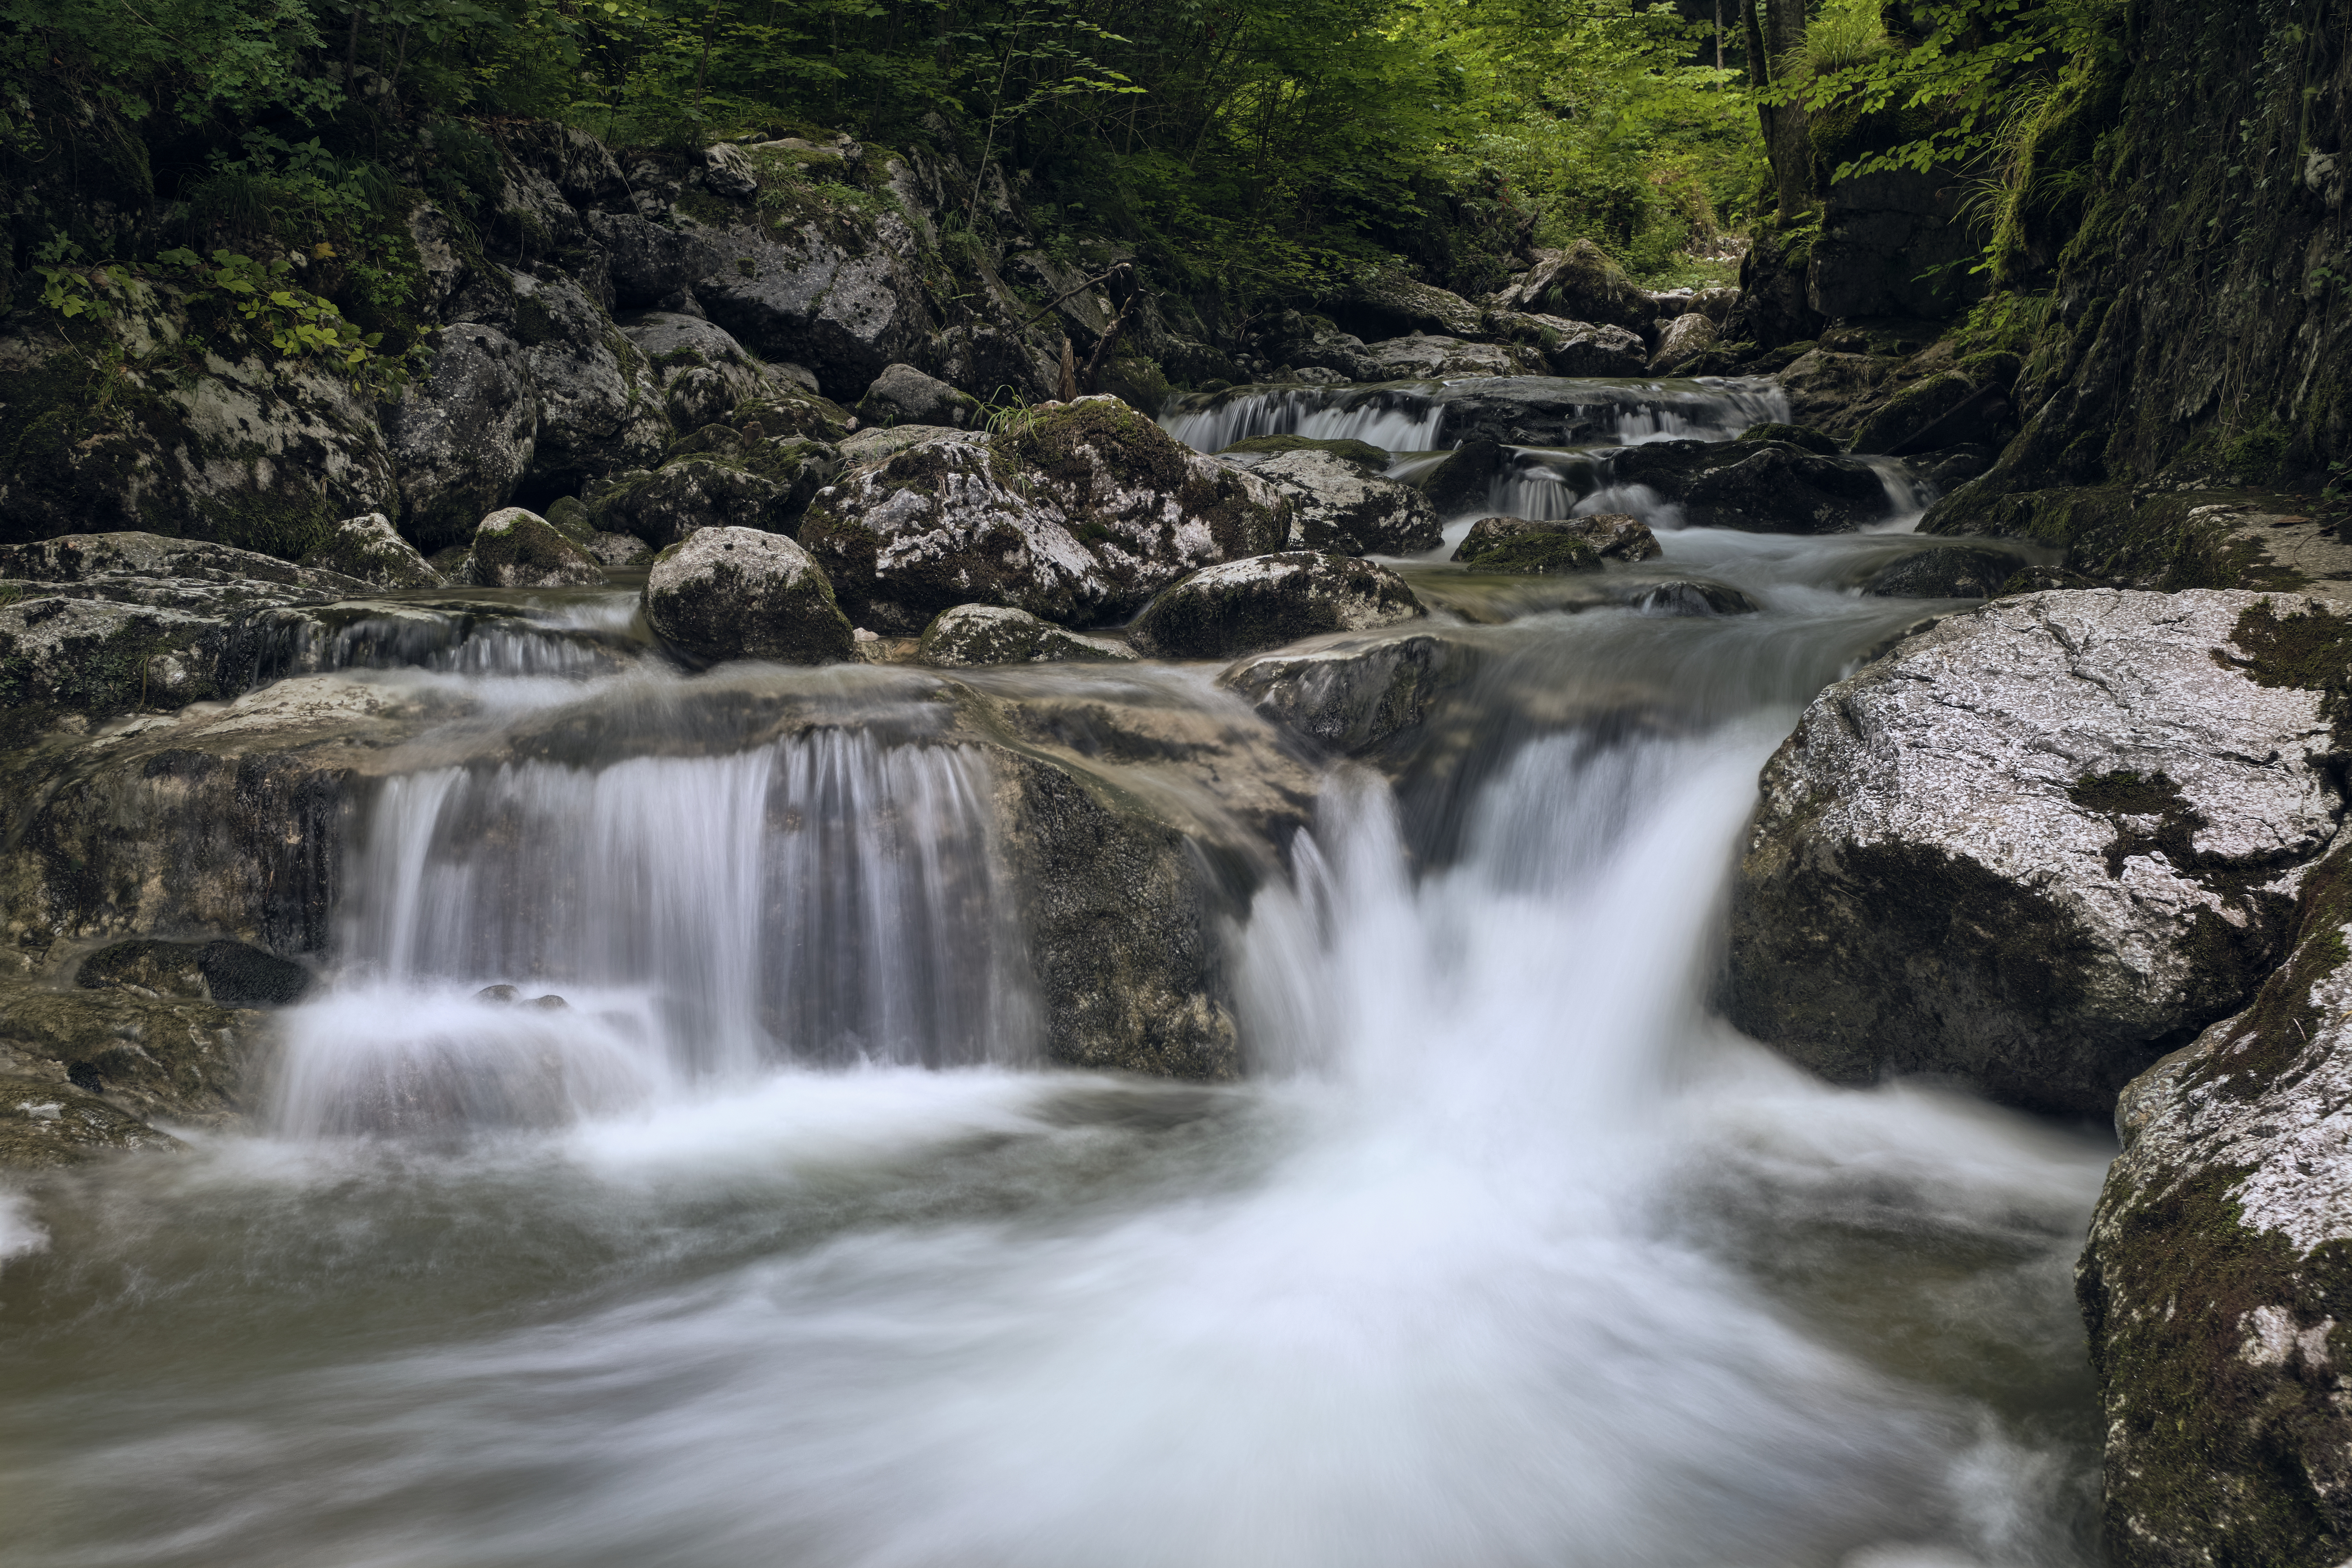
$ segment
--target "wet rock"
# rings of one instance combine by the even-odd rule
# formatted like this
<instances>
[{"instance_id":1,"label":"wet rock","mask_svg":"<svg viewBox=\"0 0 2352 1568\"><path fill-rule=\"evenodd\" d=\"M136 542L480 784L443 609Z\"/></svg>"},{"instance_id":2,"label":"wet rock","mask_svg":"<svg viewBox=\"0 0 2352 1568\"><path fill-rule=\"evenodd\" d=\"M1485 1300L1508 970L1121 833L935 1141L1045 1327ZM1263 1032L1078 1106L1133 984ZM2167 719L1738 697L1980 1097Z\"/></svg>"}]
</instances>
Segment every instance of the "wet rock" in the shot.
<instances>
[{"instance_id":1,"label":"wet rock","mask_svg":"<svg viewBox=\"0 0 2352 1568\"><path fill-rule=\"evenodd\" d=\"M1565 250L1549 253L1510 291L1506 308L1627 329L1638 334L1647 329L1655 313L1647 295L1590 240L1579 240Z\"/></svg>"},{"instance_id":2,"label":"wet rock","mask_svg":"<svg viewBox=\"0 0 2352 1568\"><path fill-rule=\"evenodd\" d=\"M194 998L145 995L120 987L58 989L26 976L0 981L0 1076L9 1080L13 1098L0 1095L0 1124L11 1110L40 1121L52 1118L19 1109L26 1102L68 1109L85 1096L108 1113L93 1125L47 1129L72 1149L171 1147L177 1142L142 1124L153 1120L218 1128L241 1124L255 1098L257 1069L269 1033L266 1015ZM0 1130L0 1165L22 1162L26 1148L7 1134L41 1132L21 1124Z\"/></svg>"},{"instance_id":3,"label":"wet rock","mask_svg":"<svg viewBox=\"0 0 2352 1568\"><path fill-rule=\"evenodd\" d=\"M1138 615L1129 631L1137 648L1153 656L1175 659L1234 658L1325 632L1366 631L1421 617L1427 613L1401 577L1367 560L1315 552L1289 552L1260 556L1206 568L1160 594Z\"/></svg>"},{"instance_id":4,"label":"wet rock","mask_svg":"<svg viewBox=\"0 0 2352 1568\"><path fill-rule=\"evenodd\" d=\"M172 708L227 695L221 688L218 671L230 637L227 622L208 614L93 600L35 597L0 605L0 708L23 710L18 722L55 710L101 717L142 708Z\"/></svg>"},{"instance_id":5,"label":"wet rock","mask_svg":"<svg viewBox=\"0 0 2352 1568\"><path fill-rule=\"evenodd\" d=\"M110 987L135 988L166 997L194 998L230 1008L283 1007L300 1001L312 988L313 978L306 967L246 944L224 939L200 943L135 939L112 945L85 958L78 968L75 984L89 990Z\"/></svg>"},{"instance_id":6,"label":"wet rock","mask_svg":"<svg viewBox=\"0 0 2352 1568\"><path fill-rule=\"evenodd\" d=\"M76 1165L114 1152L141 1151L165 1152L184 1148L183 1143L65 1081L0 1072L0 1169L43 1169Z\"/></svg>"},{"instance_id":7,"label":"wet rock","mask_svg":"<svg viewBox=\"0 0 2352 1568\"><path fill-rule=\"evenodd\" d=\"M1606 471L1609 484L1645 484L1681 507L1692 525L1759 531L1818 534L1850 532L1892 515L1885 482L1861 459L1821 456L1797 447L1771 443L1715 443L1668 441L1645 444L1612 455Z\"/></svg>"},{"instance_id":8,"label":"wet rock","mask_svg":"<svg viewBox=\"0 0 2352 1568\"><path fill-rule=\"evenodd\" d=\"M1866 594L1897 598L1963 598L1990 599L2000 593L2009 579L2028 564L2021 557L1990 549L1960 547L1947 547L1916 552L1875 573L1864 587Z\"/></svg>"},{"instance_id":9,"label":"wet rock","mask_svg":"<svg viewBox=\"0 0 2352 1568\"><path fill-rule=\"evenodd\" d=\"M1725 1006L1738 1026L1838 1082L1865 1082L1885 1071L1953 1072L2009 1103L2071 1113L2103 1113L2120 1085L2197 1030L2241 1007L2282 949L2303 873L2333 837L2341 803L2325 758L2336 749L2319 693L2292 685L2310 658L2279 655L2342 623L2256 594L2197 591L2169 595L2106 591L2031 594L1948 619L1819 697L1764 773L1764 802L1737 884Z\"/></svg>"},{"instance_id":10,"label":"wet rock","mask_svg":"<svg viewBox=\"0 0 2352 1568\"><path fill-rule=\"evenodd\" d=\"M961 427L973 423L978 408L976 400L911 366L903 363L889 365L866 390L856 411L858 418L867 424Z\"/></svg>"},{"instance_id":11,"label":"wet rock","mask_svg":"<svg viewBox=\"0 0 2352 1568\"><path fill-rule=\"evenodd\" d=\"M111 598L169 608L225 612L249 604L311 601L365 591L371 585L354 576L218 544L133 532L68 535L22 545L0 547L0 580L38 584L69 597Z\"/></svg>"},{"instance_id":12,"label":"wet rock","mask_svg":"<svg viewBox=\"0 0 2352 1568\"><path fill-rule=\"evenodd\" d=\"M1565 377L1635 377L1648 371L1651 360L1641 336L1623 328L1568 319L1559 316L1507 310L1496 312L1492 319L1494 330L1535 355L1551 374Z\"/></svg>"},{"instance_id":13,"label":"wet rock","mask_svg":"<svg viewBox=\"0 0 2352 1568\"><path fill-rule=\"evenodd\" d=\"M1992 469L2000 455L2000 448L1989 444L1966 443L1913 457L1906 462L1912 472L1937 495L1946 495Z\"/></svg>"},{"instance_id":14,"label":"wet rock","mask_svg":"<svg viewBox=\"0 0 2352 1568\"><path fill-rule=\"evenodd\" d=\"M507 333L487 324L458 321L434 337L431 369L404 386L400 399L382 410L383 437L398 476L403 517L411 536L428 552L466 541L479 517L509 502L531 465L535 453L539 410L524 351Z\"/></svg>"},{"instance_id":15,"label":"wet rock","mask_svg":"<svg viewBox=\"0 0 2352 1568\"><path fill-rule=\"evenodd\" d=\"M1430 632L1345 637L1313 649L1262 653L1238 664L1219 677L1219 684L1248 698L1262 716L1341 755L1357 755L1422 722L1439 694L1462 681L1470 664L1462 647Z\"/></svg>"},{"instance_id":16,"label":"wet rock","mask_svg":"<svg viewBox=\"0 0 2352 1568\"><path fill-rule=\"evenodd\" d=\"M1465 441L1422 476L1421 486L1440 516L1458 515L1462 512L1488 507L1494 482L1503 472L1508 458L1500 444L1491 439L1473 438Z\"/></svg>"},{"instance_id":17,"label":"wet rock","mask_svg":"<svg viewBox=\"0 0 2352 1568\"><path fill-rule=\"evenodd\" d=\"M923 632L919 654L924 663L945 668L1050 662L1128 662L1139 655L1118 640L1076 634L1013 608L973 604L945 611Z\"/></svg>"},{"instance_id":18,"label":"wet rock","mask_svg":"<svg viewBox=\"0 0 2352 1568\"><path fill-rule=\"evenodd\" d=\"M642 596L647 622L663 642L701 662L747 658L811 664L847 659L853 654L851 624L839 609L824 570L797 543L784 537L740 528L707 528L663 551L655 559Z\"/></svg>"},{"instance_id":19,"label":"wet rock","mask_svg":"<svg viewBox=\"0 0 2352 1568\"><path fill-rule=\"evenodd\" d=\"M1818 455L1838 456L1843 450L1834 438L1822 432L1802 425L1767 422L1748 426L1734 439L1745 444L1773 444L1792 446Z\"/></svg>"},{"instance_id":20,"label":"wet rock","mask_svg":"<svg viewBox=\"0 0 2352 1568\"><path fill-rule=\"evenodd\" d=\"M1854 431L1863 414L1886 396L1903 362L1895 359L1816 349L1785 367L1777 377L1787 395L1792 422L1836 434Z\"/></svg>"},{"instance_id":21,"label":"wet rock","mask_svg":"<svg viewBox=\"0 0 2352 1568\"><path fill-rule=\"evenodd\" d=\"M1642 590L1633 600L1634 607L1645 614L1702 618L1758 613L1758 606L1738 589L1701 580L1683 580L1655 583Z\"/></svg>"},{"instance_id":22,"label":"wet rock","mask_svg":"<svg viewBox=\"0 0 2352 1568\"><path fill-rule=\"evenodd\" d=\"M1258 460L1296 452L1320 452L1371 474L1383 474L1392 459L1388 452L1368 443L1351 439L1321 439L1291 434L1277 434L1255 437L1229 444L1215 455L1221 457Z\"/></svg>"},{"instance_id":23,"label":"wet rock","mask_svg":"<svg viewBox=\"0 0 2352 1568\"><path fill-rule=\"evenodd\" d=\"M1390 339L1400 335L1426 334L1454 338L1475 337L1481 329L1482 313L1477 306L1452 292L1392 273L1353 285L1332 309L1337 324L1367 340Z\"/></svg>"},{"instance_id":24,"label":"wet rock","mask_svg":"<svg viewBox=\"0 0 2352 1568\"><path fill-rule=\"evenodd\" d=\"M1653 374L1675 375L1717 343L1720 338L1714 322L1703 314L1689 312L1675 318L1661 336L1659 346L1649 365Z\"/></svg>"},{"instance_id":25,"label":"wet rock","mask_svg":"<svg viewBox=\"0 0 2352 1568\"><path fill-rule=\"evenodd\" d=\"M478 586L505 588L542 588L600 585L605 580L602 568L593 557L539 515L519 507L506 507L480 520L467 559L467 580Z\"/></svg>"},{"instance_id":26,"label":"wet rock","mask_svg":"<svg viewBox=\"0 0 2352 1568\"><path fill-rule=\"evenodd\" d=\"M341 521L326 541L302 557L302 567L331 571L375 587L396 590L443 586L445 580L381 512Z\"/></svg>"},{"instance_id":27,"label":"wet rock","mask_svg":"<svg viewBox=\"0 0 2352 1568\"><path fill-rule=\"evenodd\" d=\"M1450 559L1474 570L1533 575L1549 575L1602 570L1600 552L1584 530L1563 519L1533 519L1501 516L1479 518Z\"/></svg>"},{"instance_id":28,"label":"wet rock","mask_svg":"<svg viewBox=\"0 0 2352 1568\"><path fill-rule=\"evenodd\" d=\"M1853 451L1904 455L1990 441L2013 425L2006 388L1996 382L1981 382L1968 373L1951 371L1932 375L1901 390L1871 413L1856 431L1853 442Z\"/></svg>"},{"instance_id":29,"label":"wet rock","mask_svg":"<svg viewBox=\"0 0 2352 1568\"><path fill-rule=\"evenodd\" d=\"M1524 370L1507 349L1497 345L1429 335L1416 335L1370 343L1364 351L1385 379L1426 379L1511 375Z\"/></svg>"},{"instance_id":30,"label":"wet rock","mask_svg":"<svg viewBox=\"0 0 2352 1568\"><path fill-rule=\"evenodd\" d=\"M934 439L856 467L814 500L799 536L825 570L855 622L888 634L915 635L940 612L965 603L999 603L1070 625L1132 612L1159 589L1202 565L1265 551L1288 535L1290 502L1275 487L1188 449L1115 397L1100 396L1043 408L1020 425L983 440Z\"/></svg>"},{"instance_id":31,"label":"wet rock","mask_svg":"<svg viewBox=\"0 0 2352 1568\"><path fill-rule=\"evenodd\" d=\"M2293 953L2244 1012L2215 1025L2126 1086L2116 1109L2123 1152L2110 1167L2076 1278L2105 1421L2105 1532L2110 1554L2126 1563L2333 1563L2352 1550L2343 1511L2352 1427L2338 1382L2347 1347L2343 1312L2352 1228L2352 1160L2347 1160L2343 1109L2352 1098L2352 972L2345 967L2348 852L2339 847L2309 881Z\"/></svg>"},{"instance_id":32,"label":"wet rock","mask_svg":"<svg viewBox=\"0 0 2352 1568\"><path fill-rule=\"evenodd\" d=\"M1327 451L1294 450L1271 456L1250 470L1255 477L1276 486L1292 499L1292 515L1287 544L1294 549L1337 551L1352 555L1380 554L1402 555L1434 549L1441 539L1441 527L1435 511L1423 490L1365 470L1365 466Z\"/></svg>"}]
</instances>

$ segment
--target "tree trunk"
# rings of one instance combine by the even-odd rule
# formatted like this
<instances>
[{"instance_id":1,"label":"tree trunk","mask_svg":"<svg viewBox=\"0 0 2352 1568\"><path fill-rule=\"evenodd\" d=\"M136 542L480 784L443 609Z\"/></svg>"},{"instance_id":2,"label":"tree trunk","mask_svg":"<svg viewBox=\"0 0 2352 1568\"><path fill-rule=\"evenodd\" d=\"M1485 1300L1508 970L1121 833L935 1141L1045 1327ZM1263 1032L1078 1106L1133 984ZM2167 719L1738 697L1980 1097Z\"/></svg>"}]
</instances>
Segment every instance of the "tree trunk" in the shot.
<instances>
[{"instance_id":1,"label":"tree trunk","mask_svg":"<svg viewBox=\"0 0 2352 1568\"><path fill-rule=\"evenodd\" d=\"M1761 127L1783 224L1790 221L1816 201L1808 120L1801 104L1759 105ZM1803 47L1806 26L1803 0L1742 0L1741 10L1746 36L1751 84L1760 89L1777 82L1783 76L1782 59Z\"/></svg>"}]
</instances>

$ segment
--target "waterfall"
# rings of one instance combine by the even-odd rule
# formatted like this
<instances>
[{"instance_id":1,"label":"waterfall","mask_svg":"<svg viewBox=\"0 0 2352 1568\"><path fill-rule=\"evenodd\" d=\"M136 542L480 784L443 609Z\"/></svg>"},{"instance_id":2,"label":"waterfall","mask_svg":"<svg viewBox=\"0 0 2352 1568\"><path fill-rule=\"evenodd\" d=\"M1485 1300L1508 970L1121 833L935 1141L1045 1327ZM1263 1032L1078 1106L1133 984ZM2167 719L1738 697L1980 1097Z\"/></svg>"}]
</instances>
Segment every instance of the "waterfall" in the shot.
<instances>
[{"instance_id":1,"label":"waterfall","mask_svg":"<svg viewBox=\"0 0 2352 1568\"><path fill-rule=\"evenodd\" d=\"M697 1078L740 1079L773 1062L952 1065L1026 1061L1034 1049L1017 909L995 850L986 762L968 747L884 743L864 729L819 728L756 750L721 757L635 757L592 768L541 762L437 769L386 780L360 849L344 918L342 993L298 1014L284 1074L279 1124L299 1133L423 1121L533 1124L636 1105ZM478 999L476 991L513 986L512 999Z\"/></svg>"},{"instance_id":2,"label":"waterfall","mask_svg":"<svg viewBox=\"0 0 2352 1568\"><path fill-rule=\"evenodd\" d=\"M1435 450L1440 446L1444 410L1431 396L1419 392L1390 388L1370 389L1245 390L1216 395L1203 403L1179 398L1160 421L1179 440L1203 453L1215 453L1241 441L1262 435L1296 434L1316 439L1356 439L1391 452Z\"/></svg>"}]
</instances>

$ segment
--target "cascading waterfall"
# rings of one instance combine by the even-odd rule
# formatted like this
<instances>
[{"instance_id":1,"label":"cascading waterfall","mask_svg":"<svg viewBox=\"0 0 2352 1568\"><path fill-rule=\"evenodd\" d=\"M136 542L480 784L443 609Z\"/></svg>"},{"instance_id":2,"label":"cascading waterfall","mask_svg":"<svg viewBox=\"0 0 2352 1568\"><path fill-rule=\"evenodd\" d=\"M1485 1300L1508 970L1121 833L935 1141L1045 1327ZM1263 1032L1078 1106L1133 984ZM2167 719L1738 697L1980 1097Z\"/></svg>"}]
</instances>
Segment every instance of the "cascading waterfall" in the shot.
<instances>
[{"instance_id":1,"label":"cascading waterfall","mask_svg":"<svg viewBox=\"0 0 2352 1568\"><path fill-rule=\"evenodd\" d=\"M866 731L822 728L737 756L625 758L592 769L536 761L478 771L456 767L387 779L358 862L343 946L349 978L340 996L299 1014L284 1072L280 1124L304 1134L446 1121L530 1124L640 1105L667 1086L698 1078L744 1079L773 1062L951 1065L1024 1062L1034 1051L1017 915L994 850L985 762L964 747L883 743ZM475 998L491 986L516 986L520 1005Z\"/></svg>"},{"instance_id":2,"label":"cascading waterfall","mask_svg":"<svg viewBox=\"0 0 2352 1568\"><path fill-rule=\"evenodd\" d=\"M1200 451L1214 453L1243 440L1263 435L1297 434L1317 439L1356 439L1391 451L1426 451L1440 448L1444 408L1424 393L1395 389L1376 391L1287 389L1271 392L1248 392L1220 396L1197 408L1176 405L1161 416L1161 423L1178 439Z\"/></svg>"}]
</instances>

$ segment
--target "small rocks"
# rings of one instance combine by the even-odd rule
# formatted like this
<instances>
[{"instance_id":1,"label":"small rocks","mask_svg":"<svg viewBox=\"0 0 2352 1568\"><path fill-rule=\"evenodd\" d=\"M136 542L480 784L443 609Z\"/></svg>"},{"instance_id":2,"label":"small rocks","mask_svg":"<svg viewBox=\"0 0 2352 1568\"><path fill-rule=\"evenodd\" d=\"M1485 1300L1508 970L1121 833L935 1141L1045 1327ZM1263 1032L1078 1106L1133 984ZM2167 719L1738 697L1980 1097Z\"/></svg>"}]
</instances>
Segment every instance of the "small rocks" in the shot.
<instances>
[{"instance_id":1,"label":"small rocks","mask_svg":"<svg viewBox=\"0 0 2352 1568\"><path fill-rule=\"evenodd\" d=\"M642 597L647 622L665 643L702 663L745 657L810 664L852 658L852 625L837 607L827 576L805 550L789 538L740 528L708 528L660 553L652 566Z\"/></svg>"},{"instance_id":2,"label":"small rocks","mask_svg":"<svg viewBox=\"0 0 2352 1568\"><path fill-rule=\"evenodd\" d=\"M477 586L512 589L597 586L606 580L596 559L539 515L519 507L507 507L484 517L477 529L467 562L467 580Z\"/></svg>"},{"instance_id":3,"label":"small rocks","mask_svg":"<svg viewBox=\"0 0 2352 1568\"><path fill-rule=\"evenodd\" d=\"M1424 493L1412 486L1368 471L1361 465L1332 453L1309 449L1286 451L1259 463L1251 471L1255 476L1278 487L1292 498L1292 515L1287 544L1292 548L1363 555L1375 553L1402 555L1434 549L1441 539L1441 527L1435 511Z\"/></svg>"},{"instance_id":4,"label":"small rocks","mask_svg":"<svg viewBox=\"0 0 2352 1568\"><path fill-rule=\"evenodd\" d=\"M944 611L923 632L918 655L925 663L943 668L1055 662L1129 662L1139 657L1131 649L1113 639L1078 635L1014 608L973 604Z\"/></svg>"},{"instance_id":5,"label":"small rocks","mask_svg":"<svg viewBox=\"0 0 2352 1568\"><path fill-rule=\"evenodd\" d=\"M1154 656L1175 659L1229 658L1269 649L1311 635L1333 632L1367 631L1418 618L1427 613L1401 577L1369 561L1329 554L1291 552L1261 556L1212 567L1195 573L1154 599L1137 618L1129 632L1138 648Z\"/></svg>"},{"instance_id":6,"label":"small rocks","mask_svg":"<svg viewBox=\"0 0 2352 1568\"><path fill-rule=\"evenodd\" d=\"M301 557L302 567L333 571L375 587L394 590L442 587L445 580L428 565L415 547L400 535L389 518L381 513L372 513L339 522L326 541Z\"/></svg>"}]
</instances>

